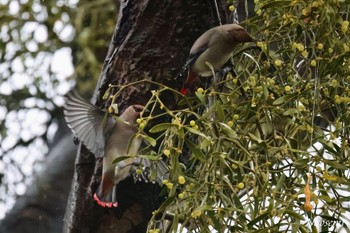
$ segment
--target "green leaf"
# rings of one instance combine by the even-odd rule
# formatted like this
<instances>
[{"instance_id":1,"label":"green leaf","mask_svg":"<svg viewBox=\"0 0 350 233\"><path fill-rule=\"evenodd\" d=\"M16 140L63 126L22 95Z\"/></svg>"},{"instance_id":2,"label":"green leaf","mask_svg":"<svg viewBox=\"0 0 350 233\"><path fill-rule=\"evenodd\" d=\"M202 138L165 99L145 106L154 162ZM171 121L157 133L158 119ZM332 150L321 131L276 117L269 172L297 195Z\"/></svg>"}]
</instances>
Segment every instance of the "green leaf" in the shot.
<instances>
[{"instance_id":1,"label":"green leaf","mask_svg":"<svg viewBox=\"0 0 350 233\"><path fill-rule=\"evenodd\" d=\"M155 133L162 132L174 126L178 126L170 123L163 123L161 124L156 125L149 130L150 133Z\"/></svg>"},{"instance_id":2,"label":"green leaf","mask_svg":"<svg viewBox=\"0 0 350 233\"><path fill-rule=\"evenodd\" d=\"M179 217L176 213L174 216L173 214L172 225L172 232L177 232L178 225L179 221Z\"/></svg>"},{"instance_id":3,"label":"green leaf","mask_svg":"<svg viewBox=\"0 0 350 233\"><path fill-rule=\"evenodd\" d=\"M158 155L154 155L150 154L152 155L138 155L137 157L143 158L154 161L159 160L160 156Z\"/></svg>"},{"instance_id":4,"label":"green leaf","mask_svg":"<svg viewBox=\"0 0 350 233\"><path fill-rule=\"evenodd\" d=\"M304 220L304 217L301 215L291 210L285 210L284 213L292 217L296 218L300 220Z\"/></svg>"},{"instance_id":5,"label":"green leaf","mask_svg":"<svg viewBox=\"0 0 350 233\"><path fill-rule=\"evenodd\" d=\"M242 209L243 211L244 207L240 199L237 195L235 195L233 196L234 200L234 203L236 208L241 209ZM239 219L245 221L246 219L244 214L244 210L242 213L242 215L240 215Z\"/></svg>"},{"instance_id":6,"label":"green leaf","mask_svg":"<svg viewBox=\"0 0 350 233\"><path fill-rule=\"evenodd\" d=\"M322 177L322 178L332 182L332 181L336 181L335 182L347 185L349 184L349 182L346 178L340 177L336 175L332 175L327 173L324 173Z\"/></svg>"},{"instance_id":7,"label":"green leaf","mask_svg":"<svg viewBox=\"0 0 350 233\"><path fill-rule=\"evenodd\" d=\"M280 97L273 102L273 105L280 105L285 103L286 101L287 103L286 96L281 96L283 97Z\"/></svg>"},{"instance_id":8,"label":"green leaf","mask_svg":"<svg viewBox=\"0 0 350 233\"><path fill-rule=\"evenodd\" d=\"M259 191L260 196L261 195L265 195L265 192L269 184L268 180L267 179ZM268 177L268 174L267 175Z\"/></svg>"},{"instance_id":9,"label":"green leaf","mask_svg":"<svg viewBox=\"0 0 350 233\"><path fill-rule=\"evenodd\" d=\"M326 195L325 195L318 196L318 199L320 199L324 201L329 204L331 204L335 202L335 200Z\"/></svg>"},{"instance_id":10,"label":"green leaf","mask_svg":"<svg viewBox=\"0 0 350 233\"><path fill-rule=\"evenodd\" d=\"M347 170L349 168L344 164L340 164L338 161L334 160L328 160L324 159L323 161L325 161L323 162L334 168L343 170Z\"/></svg>"},{"instance_id":11,"label":"green leaf","mask_svg":"<svg viewBox=\"0 0 350 233\"><path fill-rule=\"evenodd\" d=\"M267 218L269 214L267 213L265 213L257 217L251 221L247 224L248 228L250 229L257 223L262 220Z\"/></svg>"},{"instance_id":12,"label":"green leaf","mask_svg":"<svg viewBox=\"0 0 350 233\"><path fill-rule=\"evenodd\" d=\"M299 227L300 232L303 233L308 233L311 231L305 226L300 224Z\"/></svg>"},{"instance_id":13,"label":"green leaf","mask_svg":"<svg viewBox=\"0 0 350 233\"><path fill-rule=\"evenodd\" d=\"M199 211L203 212L209 210L213 210L213 206L209 205L201 205L194 210L195 211Z\"/></svg>"},{"instance_id":14,"label":"green leaf","mask_svg":"<svg viewBox=\"0 0 350 233\"><path fill-rule=\"evenodd\" d=\"M296 168L306 168L304 167L308 166L308 164L310 160L311 159L299 159L293 162L293 163Z\"/></svg>"},{"instance_id":15,"label":"green leaf","mask_svg":"<svg viewBox=\"0 0 350 233\"><path fill-rule=\"evenodd\" d=\"M334 145L330 142L322 138L321 138L317 141L321 143L323 147L331 153L336 155L337 153L338 152L334 149Z\"/></svg>"},{"instance_id":16,"label":"green leaf","mask_svg":"<svg viewBox=\"0 0 350 233\"><path fill-rule=\"evenodd\" d=\"M206 105L205 101L205 97L202 93L198 93L196 90L195 94L200 101L202 105Z\"/></svg>"},{"instance_id":17,"label":"green leaf","mask_svg":"<svg viewBox=\"0 0 350 233\"><path fill-rule=\"evenodd\" d=\"M109 97L111 90L111 86L109 86L104 94L102 98L103 100L107 100Z\"/></svg>"},{"instance_id":18,"label":"green leaf","mask_svg":"<svg viewBox=\"0 0 350 233\"><path fill-rule=\"evenodd\" d=\"M226 124L220 122L219 125L223 126L221 128L224 133L230 138L233 139L233 138L237 138L237 134L236 131L235 131L230 127Z\"/></svg>"},{"instance_id":19,"label":"green leaf","mask_svg":"<svg viewBox=\"0 0 350 233\"><path fill-rule=\"evenodd\" d=\"M218 119L220 122L224 121L225 115L225 114L220 103L217 101L215 101L216 117L217 115Z\"/></svg>"},{"instance_id":20,"label":"green leaf","mask_svg":"<svg viewBox=\"0 0 350 233\"><path fill-rule=\"evenodd\" d=\"M287 103L292 100L295 96L295 94L288 94L290 95L285 95L280 97L273 102L273 105L281 105L285 103Z\"/></svg>"},{"instance_id":21,"label":"green leaf","mask_svg":"<svg viewBox=\"0 0 350 233\"><path fill-rule=\"evenodd\" d=\"M197 145L193 144L191 141L186 138L185 139L186 143L190 150L191 150L192 154L194 157L202 162L206 162L207 161L207 157L206 156L202 151L202 150L197 147Z\"/></svg>"},{"instance_id":22,"label":"green leaf","mask_svg":"<svg viewBox=\"0 0 350 233\"><path fill-rule=\"evenodd\" d=\"M342 196L344 197L340 197L339 200L341 202L346 202L344 201L349 202L350 200L350 196Z\"/></svg>"},{"instance_id":23,"label":"green leaf","mask_svg":"<svg viewBox=\"0 0 350 233\"><path fill-rule=\"evenodd\" d=\"M165 210L168 206L172 204L175 198L175 196L168 196L168 197L162 204L158 209L158 212L161 212Z\"/></svg>"},{"instance_id":24,"label":"green leaf","mask_svg":"<svg viewBox=\"0 0 350 233\"><path fill-rule=\"evenodd\" d=\"M258 142L259 144L263 142L263 140L262 140L258 137L255 135L251 133L248 133L248 134L252 140Z\"/></svg>"},{"instance_id":25,"label":"green leaf","mask_svg":"<svg viewBox=\"0 0 350 233\"><path fill-rule=\"evenodd\" d=\"M215 216L215 212L213 211L208 211L207 214L209 216L212 221L214 229L215 229L219 232L221 232L221 226L220 221L217 220L220 219Z\"/></svg>"},{"instance_id":26,"label":"green leaf","mask_svg":"<svg viewBox=\"0 0 350 233\"><path fill-rule=\"evenodd\" d=\"M157 143L157 141L153 138L147 135L141 134L141 137L146 141L152 146L155 147Z\"/></svg>"},{"instance_id":27,"label":"green leaf","mask_svg":"<svg viewBox=\"0 0 350 233\"><path fill-rule=\"evenodd\" d=\"M299 110L295 108L292 108L287 110L282 114L285 116L293 115L299 113Z\"/></svg>"},{"instance_id":28,"label":"green leaf","mask_svg":"<svg viewBox=\"0 0 350 233\"><path fill-rule=\"evenodd\" d=\"M132 158L129 156L121 156L117 157L116 159L114 159L112 163L115 164L124 160Z\"/></svg>"},{"instance_id":29,"label":"green leaf","mask_svg":"<svg viewBox=\"0 0 350 233\"><path fill-rule=\"evenodd\" d=\"M191 127L186 127L188 126L184 127L186 130L192 133L200 136L208 140L209 140L208 136L207 136L198 130L195 129Z\"/></svg>"},{"instance_id":30,"label":"green leaf","mask_svg":"<svg viewBox=\"0 0 350 233\"><path fill-rule=\"evenodd\" d=\"M263 9L272 8L278 8L282 6L283 7L289 6L290 5L290 1L282 0L277 1L273 0L275 1L271 1L267 3L266 4L261 6L262 11Z\"/></svg>"},{"instance_id":31,"label":"green leaf","mask_svg":"<svg viewBox=\"0 0 350 233\"><path fill-rule=\"evenodd\" d=\"M285 181L286 177L284 173L282 173L280 179L279 179L275 189L273 190L277 192L280 190L281 190L282 187Z\"/></svg>"},{"instance_id":32,"label":"green leaf","mask_svg":"<svg viewBox=\"0 0 350 233\"><path fill-rule=\"evenodd\" d=\"M201 140L200 147L198 148L202 149L205 149L209 147L211 145L211 141L208 137L206 140L205 138L202 142Z\"/></svg>"}]
</instances>

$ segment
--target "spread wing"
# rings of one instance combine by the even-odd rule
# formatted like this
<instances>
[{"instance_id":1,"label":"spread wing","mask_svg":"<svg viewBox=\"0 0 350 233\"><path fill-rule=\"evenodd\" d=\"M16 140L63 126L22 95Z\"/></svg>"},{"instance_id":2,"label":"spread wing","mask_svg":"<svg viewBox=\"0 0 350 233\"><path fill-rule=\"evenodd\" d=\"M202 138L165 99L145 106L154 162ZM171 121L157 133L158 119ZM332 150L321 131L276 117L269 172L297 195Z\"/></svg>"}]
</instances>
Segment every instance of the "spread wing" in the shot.
<instances>
[{"instance_id":1,"label":"spread wing","mask_svg":"<svg viewBox=\"0 0 350 233\"><path fill-rule=\"evenodd\" d=\"M75 91L70 91L66 96L66 103L64 106L64 111L65 119L69 127L73 132L83 143L96 157L100 157L104 155L105 137L104 132L113 125L111 122L107 122L107 126L105 130L104 130L103 125L103 118L105 113L99 109L95 106L87 102Z\"/></svg>"}]
</instances>

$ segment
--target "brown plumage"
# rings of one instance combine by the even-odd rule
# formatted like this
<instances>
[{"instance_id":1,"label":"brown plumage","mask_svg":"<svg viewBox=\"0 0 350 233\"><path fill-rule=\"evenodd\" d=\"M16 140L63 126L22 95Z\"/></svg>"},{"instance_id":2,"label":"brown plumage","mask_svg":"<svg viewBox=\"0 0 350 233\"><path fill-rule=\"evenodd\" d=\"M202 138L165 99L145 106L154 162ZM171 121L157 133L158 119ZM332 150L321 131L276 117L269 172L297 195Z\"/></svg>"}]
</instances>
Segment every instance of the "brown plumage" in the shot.
<instances>
[{"instance_id":1,"label":"brown plumage","mask_svg":"<svg viewBox=\"0 0 350 233\"><path fill-rule=\"evenodd\" d=\"M94 197L98 204L104 207L117 207L118 203L116 195L117 184L128 176L132 165L135 159L133 156L136 155L141 143L141 138L134 137L137 132L136 120L144 108L142 105L131 105L124 111L118 119L111 117L107 118L105 127L103 127L103 120L105 113L101 110L86 101L73 91L68 94L66 103L64 109L65 119L68 125L72 130L88 149L98 157L103 156L103 164L102 181L95 194ZM120 156L130 157L114 164L113 161Z\"/></svg>"},{"instance_id":2,"label":"brown plumage","mask_svg":"<svg viewBox=\"0 0 350 233\"><path fill-rule=\"evenodd\" d=\"M214 71L218 70L228 61L232 54L236 46L240 43L249 42L253 41L253 40L246 30L240 26L236 24L227 24L212 28L201 35L195 42L190 50L190 54L185 66L189 67L188 68L188 73L187 78L182 88L181 93L186 95L192 83L196 80L198 76L203 76L205 77L213 75L212 72L206 62L209 62L213 67Z\"/></svg>"}]
</instances>

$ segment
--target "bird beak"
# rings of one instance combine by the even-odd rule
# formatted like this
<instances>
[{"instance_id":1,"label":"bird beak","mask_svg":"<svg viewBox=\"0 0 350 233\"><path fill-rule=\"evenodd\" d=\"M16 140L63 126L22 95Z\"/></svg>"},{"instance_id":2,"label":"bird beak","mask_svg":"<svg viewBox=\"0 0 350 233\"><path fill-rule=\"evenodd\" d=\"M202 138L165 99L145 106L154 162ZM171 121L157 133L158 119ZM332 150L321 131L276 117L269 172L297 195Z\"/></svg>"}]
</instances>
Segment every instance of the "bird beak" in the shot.
<instances>
[{"instance_id":1,"label":"bird beak","mask_svg":"<svg viewBox=\"0 0 350 233\"><path fill-rule=\"evenodd\" d=\"M143 112L140 112L140 115L144 116L142 117L147 117L149 114L150 112L151 111L145 108L141 111Z\"/></svg>"}]
</instances>

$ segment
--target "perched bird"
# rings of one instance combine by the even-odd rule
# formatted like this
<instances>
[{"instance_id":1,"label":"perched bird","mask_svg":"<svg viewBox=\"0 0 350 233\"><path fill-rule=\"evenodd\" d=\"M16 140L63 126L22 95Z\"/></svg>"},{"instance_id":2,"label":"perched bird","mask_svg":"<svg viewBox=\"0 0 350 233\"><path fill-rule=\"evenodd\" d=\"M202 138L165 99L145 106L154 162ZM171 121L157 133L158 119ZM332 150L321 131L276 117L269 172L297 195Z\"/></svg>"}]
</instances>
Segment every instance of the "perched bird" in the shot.
<instances>
[{"instance_id":1,"label":"perched bird","mask_svg":"<svg viewBox=\"0 0 350 233\"><path fill-rule=\"evenodd\" d=\"M89 150L98 157L103 156L103 165L102 180L100 185L94 195L94 198L98 204L104 207L117 207L118 203L116 195L117 184L128 176L134 160L131 156L136 155L140 146L142 139L135 136L137 132L136 121L145 107L141 105L131 105L121 114L119 118L109 117L105 119L105 112L99 109L86 101L74 91L67 94L67 100L64 109L65 120L70 128ZM113 164L114 159L122 156L131 157Z\"/></svg>"},{"instance_id":2,"label":"perched bird","mask_svg":"<svg viewBox=\"0 0 350 233\"><path fill-rule=\"evenodd\" d=\"M239 43L249 42L253 41L252 37L248 33L247 31L240 26L236 24L227 24L212 28L201 35L195 42L190 50L190 54L188 58L184 67L188 70L187 78L181 90L182 94L186 95L192 83L196 80L198 76L202 76L207 77L213 75L211 70L205 62L209 62L213 67L214 71L219 70L229 59L232 55L235 48Z\"/></svg>"}]
</instances>

